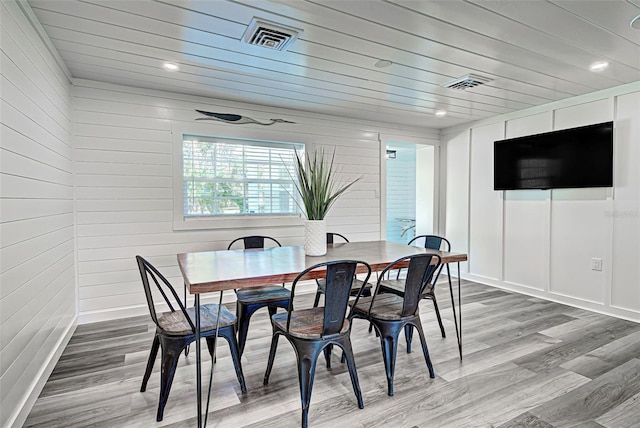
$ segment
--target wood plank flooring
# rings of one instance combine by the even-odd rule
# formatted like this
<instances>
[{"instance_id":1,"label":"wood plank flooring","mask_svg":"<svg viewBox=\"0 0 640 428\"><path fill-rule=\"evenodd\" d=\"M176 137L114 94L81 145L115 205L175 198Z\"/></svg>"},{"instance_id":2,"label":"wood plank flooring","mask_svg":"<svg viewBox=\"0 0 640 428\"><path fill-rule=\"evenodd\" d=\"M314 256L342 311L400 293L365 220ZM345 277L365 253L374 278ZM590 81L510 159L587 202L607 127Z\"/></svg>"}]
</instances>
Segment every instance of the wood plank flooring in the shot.
<instances>
[{"instance_id":1,"label":"wood plank flooring","mask_svg":"<svg viewBox=\"0 0 640 428\"><path fill-rule=\"evenodd\" d=\"M430 300L421 302L421 316L437 378L430 380L418 342L408 355L403 339L398 349L394 397L386 396L386 378L377 336L367 333L367 324L359 319L354 322L352 340L365 407L358 409L346 367L340 363L339 353L334 351L331 370L325 369L323 359L318 363L309 417L311 427L541 427L640 427L640 324L598 314L473 283L463 281L464 360L459 361L448 289L439 285L437 295L448 338L442 340ZM26 427L195 427L195 352L180 361L162 423L155 423L159 386L159 358L145 393L138 392L155 329L149 316L79 326L26 421ZM300 402L295 357L291 346L281 338L269 386L262 385L272 330L265 310L253 316L242 364L249 393L242 395L234 373L226 341L221 341L215 369L209 427L298 427L300 423ZM296 307L310 307L314 294L306 294L296 300ZM203 383L208 379L210 360L205 352Z\"/></svg>"}]
</instances>

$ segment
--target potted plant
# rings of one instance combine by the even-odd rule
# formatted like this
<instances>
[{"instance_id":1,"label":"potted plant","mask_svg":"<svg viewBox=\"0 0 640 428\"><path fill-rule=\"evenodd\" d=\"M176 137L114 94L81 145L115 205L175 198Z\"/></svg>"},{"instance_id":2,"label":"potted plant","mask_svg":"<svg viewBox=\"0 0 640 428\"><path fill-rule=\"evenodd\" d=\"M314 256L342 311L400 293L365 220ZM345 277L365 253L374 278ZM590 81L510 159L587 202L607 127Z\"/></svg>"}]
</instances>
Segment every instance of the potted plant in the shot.
<instances>
[{"instance_id":1,"label":"potted plant","mask_svg":"<svg viewBox=\"0 0 640 428\"><path fill-rule=\"evenodd\" d=\"M338 180L334 168L335 148L329 162L326 160L324 150L316 150L313 154L307 155L305 161L301 160L298 154L295 170L296 176L293 181L301 201L294 197L294 200L305 216L305 254L311 256L321 256L326 254L326 223L325 218L335 201L362 177L346 183Z\"/></svg>"}]
</instances>

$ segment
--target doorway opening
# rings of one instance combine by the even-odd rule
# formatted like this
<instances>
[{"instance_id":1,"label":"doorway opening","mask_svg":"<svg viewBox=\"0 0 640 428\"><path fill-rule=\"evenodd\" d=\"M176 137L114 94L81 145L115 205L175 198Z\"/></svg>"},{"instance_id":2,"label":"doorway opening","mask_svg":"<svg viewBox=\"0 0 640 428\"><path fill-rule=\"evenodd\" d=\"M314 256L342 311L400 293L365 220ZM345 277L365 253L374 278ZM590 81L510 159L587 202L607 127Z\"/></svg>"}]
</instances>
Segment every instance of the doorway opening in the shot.
<instances>
[{"instance_id":1,"label":"doorway opening","mask_svg":"<svg viewBox=\"0 0 640 428\"><path fill-rule=\"evenodd\" d=\"M414 236L426 234L433 234L435 229L435 158L435 146L392 141L386 143L386 240L401 243L408 243Z\"/></svg>"}]
</instances>

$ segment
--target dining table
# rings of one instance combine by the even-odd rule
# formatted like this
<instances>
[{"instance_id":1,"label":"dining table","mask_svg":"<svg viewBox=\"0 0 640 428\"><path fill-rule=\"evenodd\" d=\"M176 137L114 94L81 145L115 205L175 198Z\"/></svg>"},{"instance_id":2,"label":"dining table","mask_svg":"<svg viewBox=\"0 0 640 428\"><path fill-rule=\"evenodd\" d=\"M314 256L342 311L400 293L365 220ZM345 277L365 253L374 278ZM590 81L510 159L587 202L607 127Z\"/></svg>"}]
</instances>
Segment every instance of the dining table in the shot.
<instances>
[{"instance_id":1,"label":"dining table","mask_svg":"<svg viewBox=\"0 0 640 428\"><path fill-rule=\"evenodd\" d=\"M460 359L462 359L462 331L460 263L467 260L467 254L441 251L381 240L379 241L351 242L328 244L326 254L322 256L305 256L304 246L289 246L255 249L210 251L183 253L177 255L178 263L188 292L194 296L195 314L195 330L197 417L198 428L203 426L202 413L201 348L200 294L219 292L219 311L222 306L223 291L281 283L292 282L300 272L318 263L341 260L358 260L367 262L373 271L382 271L388 264L405 256L426 253L437 254L446 267ZM457 263L458 299L458 309L456 312L454 294L449 264ZM308 279L320 278L324 275L324 271L311 271ZM215 361L216 345L211 359ZM210 376L209 391L212 386Z\"/></svg>"}]
</instances>

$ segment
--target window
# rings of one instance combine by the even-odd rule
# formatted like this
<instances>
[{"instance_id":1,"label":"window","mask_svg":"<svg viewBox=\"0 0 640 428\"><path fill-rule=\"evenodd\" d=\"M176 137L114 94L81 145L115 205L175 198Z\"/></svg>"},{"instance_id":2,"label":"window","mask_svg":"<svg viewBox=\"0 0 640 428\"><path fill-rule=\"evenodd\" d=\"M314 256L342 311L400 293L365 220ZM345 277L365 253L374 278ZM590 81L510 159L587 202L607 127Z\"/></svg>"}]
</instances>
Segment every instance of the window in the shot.
<instances>
[{"instance_id":1,"label":"window","mask_svg":"<svg viewBox=\"0 0 640 428\"><path fill-rule=\"evenodd\" d=\"M197 135L183 134L182 139L182 170L183 217L188 218L225 216L298 215L298 208L292 197L296 192L289 172L295 173L296 152L303 157L305 145L301 144L244 139L208 137Z\"/></svg>"}]
</instances>

